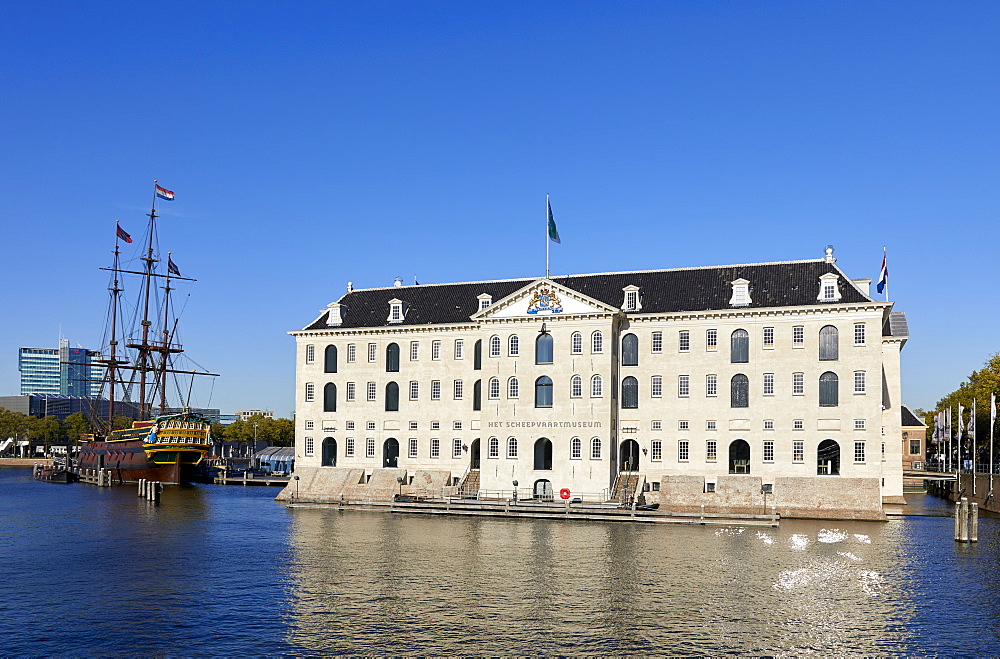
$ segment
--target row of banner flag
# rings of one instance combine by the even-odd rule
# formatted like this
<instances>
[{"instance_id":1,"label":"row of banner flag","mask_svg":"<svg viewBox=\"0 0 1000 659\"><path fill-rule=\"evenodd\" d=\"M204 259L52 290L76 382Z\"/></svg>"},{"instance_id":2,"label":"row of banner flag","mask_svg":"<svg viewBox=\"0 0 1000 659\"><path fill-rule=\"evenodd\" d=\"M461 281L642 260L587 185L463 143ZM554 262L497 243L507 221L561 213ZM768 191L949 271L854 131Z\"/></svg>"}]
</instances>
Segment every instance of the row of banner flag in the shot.
<instances>
[{"instance_id":1,"label":"row of banner flag","mask_svg":"<svg viewBox=\"0 0 1000 659\"><path fill-rule=\"evenodd\" d=\"M168 201L173 201L176 193L160 186L154 181L154 187L155 197L161 199ZM116 223L116 238L128 243L132 243L133 241L130 234L125 231L120 225ZM168 253L168 261L167 266L168 274L180 277L181 274L179 269Z\"/></svg>"},{"instance_id":2,"label":"row of banner flag","mask_svg":"<svg viewBox=\"0 0 1000 659\"><path fill-rule=\"evenodd\" d=\"M977 454L976 437L976 400L973 398L973 406L967 411L971 412L967 425L964 421L965 412L968 410L962 404L958 404L957 417L957 425L958 437L953 439L958 443L959 454L958 459L962 460L962 435L966 436L970 445L971 459L974 463ZM951 405L947 409L939 411L934 418L934 425L932 439L939 446L953 441L952 427L953 427L952 409ZM995 425L997 413L996 394L991 392L990 403L990 444L989 454L992 462L993 450L993 430ZM944 450L949 460L953 452L950 446Z\"/></svg>"}]
</instances>

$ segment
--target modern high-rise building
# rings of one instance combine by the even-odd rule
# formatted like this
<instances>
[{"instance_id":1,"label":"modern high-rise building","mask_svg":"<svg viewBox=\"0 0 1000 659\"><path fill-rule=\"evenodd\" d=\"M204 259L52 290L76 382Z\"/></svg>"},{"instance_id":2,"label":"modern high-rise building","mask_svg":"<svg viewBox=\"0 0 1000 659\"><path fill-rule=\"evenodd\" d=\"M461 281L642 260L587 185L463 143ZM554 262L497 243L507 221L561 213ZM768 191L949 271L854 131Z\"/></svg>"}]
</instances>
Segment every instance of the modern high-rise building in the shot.
<instances>
[{"instance_id":1,"label":"modern high-rise building","mask_svg":"<svg viewBox=\"0 0 1000 659\"><path fill-rule=\"evenodd\" d=\"M102 356L100 351L70 347L68 339L60 339L58 349L21 347L19 351L18 369L21 375L21 394L54 394L68 396L86 396L95 397L101 395L101 382L105 370L94 362Z\"/></svg>"}]
</instances>

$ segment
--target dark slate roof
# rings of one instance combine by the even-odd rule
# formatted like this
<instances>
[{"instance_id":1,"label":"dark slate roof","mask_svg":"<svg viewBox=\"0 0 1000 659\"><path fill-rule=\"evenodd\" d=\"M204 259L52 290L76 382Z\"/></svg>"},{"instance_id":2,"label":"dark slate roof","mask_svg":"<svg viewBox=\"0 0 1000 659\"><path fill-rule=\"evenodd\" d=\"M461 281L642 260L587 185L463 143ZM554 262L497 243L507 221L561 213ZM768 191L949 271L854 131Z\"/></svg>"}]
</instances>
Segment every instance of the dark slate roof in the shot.
<instances>
[{"instance_id":1,"label":"dark slate roof","mask_svg":"<svg viewBox=\"0 0 1000 659\"><path fill-rule=\"evenodd\" d=\"M889 316L883 328L883 336L890 336L904 338L909 338L908 323L904 312L890 312Z\"/></svg>"},{"instance_id":2,"label":"dark slate roof","mask_svg":"<svg viewBox=\"0 0 1000 659\"><path fill-rule=\"evenodd\" d=\"M901 426L921 426L926 427L926 423L915 415L913 413L907 406L901 404Z\"/></svg>"},{"instance_id":3,"label":"dark slate roof","mask_svg":"<svg viewBox=\"0 0 1000 659\"><path fill-rule=\"evenodd\" d=\"M620 308L624 297L623 288L632 284L640 288L641 313L659 313L731 309L732 281L742 278L750 281L751 308L821 305L817 300L820 276L831 272L840 275L841 303L860 303L871 301L855 288L835 265L821 259L817 260L648 271L592 274L549 277L552 281L616 308ZM537 278L499 281L406 286L354 290L341 297L343 328L388 326L389 300L397 298L403 301L407 309L402 326L467 322L478 309L478 295L490 294L494 303L532 283ZM325 313L305 329L328 329Z\"/></svg>"}]
</instances>

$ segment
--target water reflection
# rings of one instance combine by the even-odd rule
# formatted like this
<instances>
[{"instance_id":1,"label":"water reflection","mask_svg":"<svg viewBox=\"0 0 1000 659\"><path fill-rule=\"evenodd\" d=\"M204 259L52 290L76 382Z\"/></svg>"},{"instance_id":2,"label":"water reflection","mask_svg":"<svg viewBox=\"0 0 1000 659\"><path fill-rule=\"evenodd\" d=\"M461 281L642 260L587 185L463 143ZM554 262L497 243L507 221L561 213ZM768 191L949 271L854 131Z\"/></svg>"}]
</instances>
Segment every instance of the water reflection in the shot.
<instances>
[{"instance_id":1,"label":"water reflection","mask_svg":"<svg viewBox=\"0 0 1000 659\"><path fill-rule=\"evenodd\" d=\"M649 526L624 524L431 517L300 509L294 511L290 645L311 654L344 652L473 654L490 653L822 653L918 651L931 646L908 626L925 594L913 588L912 570L924 557L908 555L907 522L871 523L784 521L779 529L752 527ZM934 540L942 551L953 551L947 534Z\"/></svg>"}]
</instances>

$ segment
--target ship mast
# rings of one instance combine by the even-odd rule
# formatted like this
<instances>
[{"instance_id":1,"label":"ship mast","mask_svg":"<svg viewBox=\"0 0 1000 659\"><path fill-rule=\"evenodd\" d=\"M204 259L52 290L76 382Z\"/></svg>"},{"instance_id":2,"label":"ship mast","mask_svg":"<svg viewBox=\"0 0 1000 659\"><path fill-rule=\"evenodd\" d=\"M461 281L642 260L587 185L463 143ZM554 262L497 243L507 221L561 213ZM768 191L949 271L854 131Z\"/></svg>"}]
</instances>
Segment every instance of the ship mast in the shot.
<instances>
[{"instance_id":1,"label":"ship mast","mask_svg":"<svg viewBox=\"0 0 1000 659\"><path fill-rule=\"evenodd\" d=\"M167 275L164 288L164 302L162 331L163 343L163 349L159 368L158 381L160 397L159 409L161 415L166 407L166 382L168 362L171 342L171 333L168 329L169 325L169 307L170 291L173 290L170 285L170 268L168 267ZM168 265L170 262L170 252L168 252Z\"/></svg>"},{"instance_id":2,"label":"ship mast","mask_svg":"<svg viewBox=\"0 0 1000 659\"><path fill-rule=\"evenodd\" d=\"M148 215L149 219L147 254L142 259L145 263L143 305L143 316L141 322L141 335L140 344L130 345L138 351L137 366L140 372L139 393L139 419L144 421L147 417L146 392L146 375L153 367L151 363L154 346L149 345L149 329L151 325L149 314L151 287L153 276L154 264L158 262L154 257L153 243L155 231L155 202L156 198L155 189L156 181L154 181L154 189L152 209Z\"/></svg>"}]
</instances>

